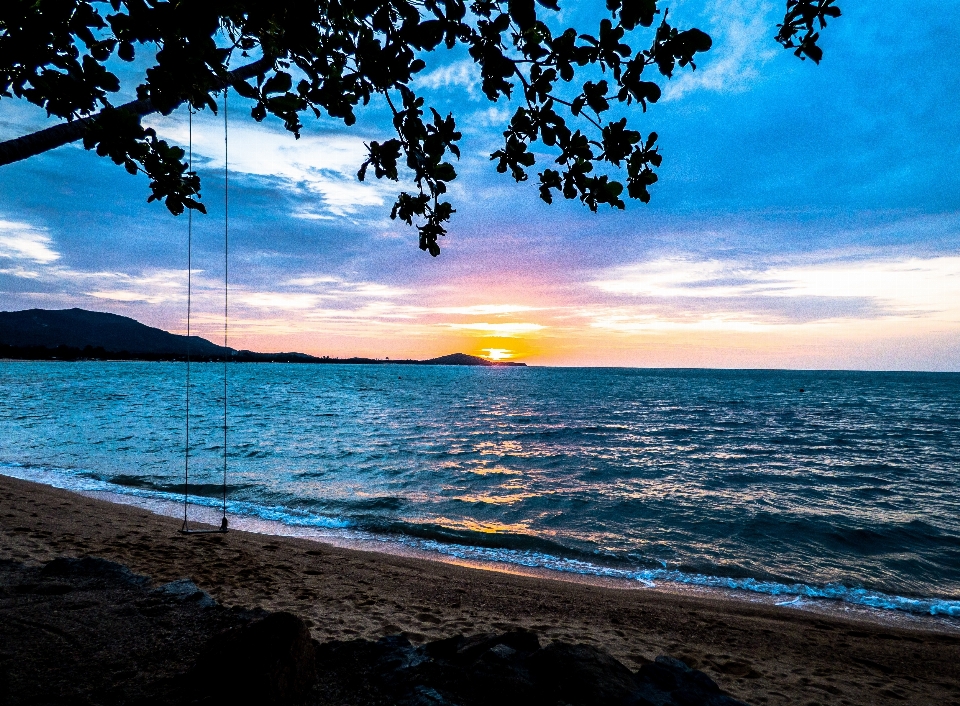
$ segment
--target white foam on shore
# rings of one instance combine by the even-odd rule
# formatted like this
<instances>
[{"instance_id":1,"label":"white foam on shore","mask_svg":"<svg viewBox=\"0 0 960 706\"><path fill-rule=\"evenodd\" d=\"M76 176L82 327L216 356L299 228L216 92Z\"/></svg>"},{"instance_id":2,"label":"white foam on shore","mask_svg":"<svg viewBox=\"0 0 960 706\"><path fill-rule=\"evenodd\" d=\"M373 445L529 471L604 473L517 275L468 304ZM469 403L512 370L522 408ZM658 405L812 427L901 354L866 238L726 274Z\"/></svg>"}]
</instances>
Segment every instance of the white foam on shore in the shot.
<instances>
[{"instance_id":1,"label":"white foam on shore","mask_svg":"<svg viewBox=\"0 0 960 706\"><path fill-rule=\"evenodd\" d=\"M609 567L534 551L473 546L398 535L380 535L355 529L347 520L240 501L227 501L230 529L266 535L306 539L344 548L415 558L504 573L633 590L646 590L685 595L694 595L795 609L903 626L960 631L960 601L937 597L906 597L838 585L814 586L800 583L790 584L688 573L669 569L626 569ZM67 490L114 503L135 506L166 517L184 518L184 501L172 493L116 485L81 472L15 464L0 464L0 474ZM222 504L220 499L191 496L187 508L189 525L220 526Z\"/></svg>"}]
</instances>

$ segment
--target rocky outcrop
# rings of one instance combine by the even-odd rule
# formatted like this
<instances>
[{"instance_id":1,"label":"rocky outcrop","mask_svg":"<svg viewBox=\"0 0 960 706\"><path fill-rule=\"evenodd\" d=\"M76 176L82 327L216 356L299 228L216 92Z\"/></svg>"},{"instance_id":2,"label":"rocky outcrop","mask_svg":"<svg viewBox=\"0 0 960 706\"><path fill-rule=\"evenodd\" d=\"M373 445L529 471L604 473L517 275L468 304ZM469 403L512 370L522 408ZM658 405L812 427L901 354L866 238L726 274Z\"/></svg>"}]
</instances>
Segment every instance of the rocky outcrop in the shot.
<instances>
[{"instance_id":1,"label":"rocky outcrop","mask_svg":"<svg viewBox=\"0 0 960 706\"><path fill-rule=\"evenodd\" d=\"M104 583L130 587L143 587L151 583L149 578L132 572L127 566L97 557L61 557L52 560L43 566L39 573L41 577L48 579L56 577L66 579L94 581L99 581Z\"/></svg>"},{"instance_id":2,"label":"rocky outcrop","mask_svg":"<svg viewBox=\"0 0 960 706\"><path fill-rule=\"evenodd\" d=\"M375 643L366 641L331 642L317 645L320 702L362 704L392 703L404 706L479 706L487 704L537 706L745 706L723 692L707 674L687 667L682 661L663 656L634 672L603 650L591 645L554 643L542 647L533 632L516 631L497 635L458 636L416 647L402 637L384 638Z\"/></svg>"},{"instance_id":3,"label":"rocky outcrop","mask_svg":"<svg viewBox=\"0 0 960 706\"><path fill-rule=\"evenodd\" d=\"M744 706L726 694L707 675L665 655L633 671L598 646L557 642L542 645L536 634L521 629L500 634L460 635L415 646L404 637L319 643L311 639L307 624L292 614L222 607L187 578L152 587L149 579L113 562L90 557L56 559L43 566L0 561L0 703L117 703L164 706L202 706L225 703L364 706Z\"/></svg>"},{"instance_id":4,"label":"rocky outcrop","mask_svg":"<svg viewBox=\"0 0 960 706\"><path fill-rule=\"evenodd\" d=\"M153 589L149 578L130 571L126 566L97 557L61 557L40 566L0 560L0 704L135 704L139 706L186 706L195 700L183 678L210 637L263 618L264 613L221 607L189 581L179 581Z\"/></svg>"},{"instance_id":5,"label":"rocky outcrop","mask_svg":"<svg viewBox=\"0 0 960 706\"><path fill-rule=\"evenodd\" d=\"M299 703L308 698L316 681L315 649L308 628L300 618L285 612L277 612L257 621L225 631L211 639L204 648L189 676L193 692L199 699L226 700L233 703L254 703L266 706Z\"/></svg>"}]
</instances>

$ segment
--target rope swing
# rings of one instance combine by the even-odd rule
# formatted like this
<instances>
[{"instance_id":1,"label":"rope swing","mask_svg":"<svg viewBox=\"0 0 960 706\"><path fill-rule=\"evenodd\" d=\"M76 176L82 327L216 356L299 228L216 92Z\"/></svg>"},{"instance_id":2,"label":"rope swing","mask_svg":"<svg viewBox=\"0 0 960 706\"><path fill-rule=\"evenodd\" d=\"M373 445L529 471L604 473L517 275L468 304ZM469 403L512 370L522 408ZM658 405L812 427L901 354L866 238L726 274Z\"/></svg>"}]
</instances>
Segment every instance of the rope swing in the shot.
<instances>
[{"instance_id":1,"label":"rope swing","mask_svg":"<svg viewBox=\"0 0 960 706\"><path fill-rule=\"evenodd\" d=\"M184 466L183 522L180 533L187 534L225 533L229 530L226 509L228 457L228 329L229 300L228 296L229 272L228 268L229 240L228 155L228 139L227 86L223 93L224 139L224 303L223 326L223 393L222 514L221 526L217 529L191 529L188 524L189 474L190 464L190 402L191 368L192 263L192 209L188 209L188 270L186 384L186 395ZM192 173L192 121L193 107L188 105L189 144L188 151L188 169Z\"/></svg>"}]
</instances>

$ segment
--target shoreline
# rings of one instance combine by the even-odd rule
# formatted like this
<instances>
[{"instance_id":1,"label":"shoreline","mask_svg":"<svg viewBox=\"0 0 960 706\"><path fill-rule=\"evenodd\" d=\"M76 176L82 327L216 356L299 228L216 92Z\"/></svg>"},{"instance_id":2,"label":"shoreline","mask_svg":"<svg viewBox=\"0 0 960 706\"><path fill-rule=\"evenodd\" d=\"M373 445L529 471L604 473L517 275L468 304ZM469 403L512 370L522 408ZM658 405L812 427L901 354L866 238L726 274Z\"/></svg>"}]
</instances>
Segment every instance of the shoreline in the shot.
<instances>
[{"instance_id":1,"label":"shoreline","mask_svg":"<svg viewBox=\"0 0 960 706\"><path fill-rule=\"evenodd\" d=\"M960 617L954 613L920 611L859 603L840 597L813 596L790 590L775 592L717 585L724 577L698 577L715 581L677 581L659 577L649 579L622 575L631 572L599 566L593 566L594 572L573 569L567 570L485 558L469 558L469 546L438 544L431 549L423 549L415 539L375 534L341 525L335 526L314 526L283 522L227 509L232 529L268 536L303 539L340 548L441 563L484 571L624 590L650 591L672 595L712 598L866 621L880 624L960 633ZM8 469L0 469L0 477L13 478L116 504L139 508L163 517L182 519L183 502L165 497L170 494L158 491L126 492L100 489L85 489L55 484L40 478L8 475ZM189 503L189 516L192 522L218 527L220 523L220 510L209 505ZM955 599L939 597L905 597L873 591L868 594L890 602L919 600L928 603L941 602L954 609ZM800 584L773 584L784 589L795 587L817 590L816 586Z\"/></svg>"},{"instance_id":2,"label":"shoreline","mask_svg":"<svg viewBox=\"0 0 960 706\"><path fill-rule=\"evenodd\" d=\"M960 634L960 619L950 616L907 612L902 610L864 606L837 599L804 597L794 594L780 595L667 581L645 583L632 579L562 571L487 560L473 560L411 546L395 539L356 532L349 536L330 529L288 525L282 522L228 513L231 531L241 531L268 536L303 539L339 548L451 565L483 571L627 591L646 591L668 595L699 597L786 609L863 621L884 625ZM78 494L112 503L140 508L161 516L180 519L183 505L169 500L105 491L83 491ZM188 515L193 523L212 528L219 526L220 514L214 507L189 503Z\"/></svg>"},{"instance_id":3,"label":"shoreline","mask_svg":"<svg viewBox=\"0 0 960 706\"><path fill-rule=\"evenodd\" d=\"M180 521L142 509L0 475L0 559L39 563L60 556L98 556L122 563L160 583L188 577L224 605L289 611L304 617L317 640L377 639L388 634L403 634L416 643L462 633L499 632L520 627L536 632L544 642L557 640L601 646L626 664L638 665L660 654L670 654L711 675L736 697L753 704L828 703L960 703L960 634L940 628L883 624L847 615L831 615L705 595L685 595L653 590L631 590L485 570L417 558L338 547L313 540L234 530L225 535L178 535Z\"/></svg>"}]
</instances>

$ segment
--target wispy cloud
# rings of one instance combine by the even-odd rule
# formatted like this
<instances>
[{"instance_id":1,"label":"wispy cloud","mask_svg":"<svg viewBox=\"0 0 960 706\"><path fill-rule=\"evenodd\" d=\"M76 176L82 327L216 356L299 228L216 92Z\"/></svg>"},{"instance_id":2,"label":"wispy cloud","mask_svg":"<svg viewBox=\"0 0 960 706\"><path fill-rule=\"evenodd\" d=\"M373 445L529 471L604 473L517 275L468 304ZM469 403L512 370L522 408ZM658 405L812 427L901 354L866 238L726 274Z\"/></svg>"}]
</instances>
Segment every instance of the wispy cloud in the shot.
<instances>
[{"instance_id":1,"label":"wispy cloud","mask_svg":"<svg viewBox=\"0 0 960 706\"><path fill-rule=\"evenodd\" d=\"M23 279L41 279L42 273L35 269L28 269L19 264L12 267L0 267L0 275L6 275Z\"/></svg>"},{"instance_id":2,"label":"wispy cloud","mask_svg":"<svg viewBox=\"0 0 960 706\"><path fill-rule=\"evenodd\" d=\"M83 296L119 302L142 302L155 304L182 299L185 295L186 271L159 269L132 274L123 272L75 269L64 263L47 229L23 222L0 219L0 258L13 261L13 266L0 268L0 274L56 285L72 296Z\"/></svg>"},{"instance_id":3,"label":"wispy cloud","mask_svg":"<svg viewBox=\"0 0 960 706\"><path fill-rule=\"evenodd\" d=\"M674 299L739 299L737 310L751 311L771 300L821 299L864 300L873 304L866 312L870 319L879 316L935 316L960 321L960 257L942 256L925 258L840 260L797 264L777 264L761 267L744 263L714 260L667 259L616 269L609 276L590 282L593 287L610 294L644 298L650 302Z\"/></svg>"},{"instance_id":4,"label":"wispy cloud","mask_svg":"<svg viewBox=\"0 0 960 706\"><path fill-rule=\"evenodd\" d=\"M52 263L60 258L60 253L52 249L53 242L46 229L23 222L0 220L0 258L43 264Z\"/></svg>"},{"instance_id":5,"label":"wispy cloud","mask_svg":"<svg viewBox=\"0 0 960 706\"><path fill-rule=\"evenodd\" d=\"M366 281L352 281L339 277L324 275L308 275L287 279L282 284L282 289L247 291L234 297L237 301L256 308L286 310L308 310L341 302L354 303L357 299L388 300L410 294L411 290L405 289L382 283Z\"/></svg>"},{"instance_id":6,"label":"wispy cloud","mask_svg":"<svg viewBox=\"0 0 960 706\"><path fill-rule=\"evenodd\" d=\"M292 286L307 287L314 287L320 285L333 284L342 281L338 278L333 276L323 275L317 276L307 276L292 278L285 281L284 284Z\"/></svg>"},{"instance_id":7,"label":"wispy cloud","mask_svg":"<svg viewBox=\"0 0 960 706\"><path fill-rule=\"evenodd\" d=\"M470 316L500 316L533 311L537 309L536 307L513 304L483 304L479 305L475 305L456 307L441 307L430 310L440 314L456 314Z\"/></svg>"},{"instance_id":8,"label":"wispy cloud","mask_svg":"<svg viewBox=\"0 0 960 706\"><path fill-rule=\"evenodd\" d=\"M93 289L83 292L93 298L123 302L143 302L151 304L185 301L187 292L187 270L155 270L134 275L123 273L77 273L78 278L71 272L59 272L60 277L99 280ZM200 298L203 291L211 288L215 283L205 283L195 270L194 275L197 293Z\"/></svg>"},{"instance_id":9,"label":"wispy cloud","mask_svg":"<svg viewBox=\"0 0 960 706\"><path fill-rule=\"evenodd\" d=\"M547 327L534 323L500 323L476 322L474 323L446 323L441 325L452 329L470 331L496 337L514 337L537 332L542 330Z\"/></svg>"},{"instance_id":10,"label":"wispy cloud","mask_svg":"<svg viewBox=\"0 0 960 706\"><path fill-rule=\"evenodd\" d=\"M360 183L355 174L366 157L365 142L370 139L353 134L305 135L298 140L288 132L279 132L262 125L250 126L242 123L230 128L229 166L232 171L279 182L288 190L296 191L303 199L293 216L305 219L324 219L355 214L365 207L382 206L392 186L372 178ZM224 164L224 147L222 127L210 117L194 118L193 143L194 156L217 168ZM155 119L154 126L160 135L185 146L188 140L187 126L181 115Z\"/></svg>"},{"instance_id":11,"label":"wispy cloud","mask_svg":"<svg viewBox=\"0 0 960 706\"><path fill-rule=\"evenodd\" d=\"M603 291L615 294L657 297L692 296L723 296L731 291L729 287L719 284L723 273L729 274L736 267L731 263L724 263L717 261L700 261L689 259L664 259L645 263L618 268L609 273L609 278L593 281L591 285Z\"/></svg>"},{"instance_id":12,"label":"wispy cloud","mask_svg":"<svg viewBox=\"0 0 960 706\"><path fill-rule=\"evenodd\" d=\"M500 106L491 106L485 109L477 111L470 115L469 120L463 127L468 130L479 127L488 128L492 127L501 129L507 126L512 113L508 107Z\"/></svg>"},{"instance_id":13,"label":"wispy cloud","mask_svg":"<svg viewBox=\"0 0 960 706\"><path fill-rule=\"evenodd\" d=\"M698 69L694 71L684 71L667 84L663 100L674 100L698 90L735 93L747 90L759 76L761 68L777 54L771 32L773 3L768 0L717 0L710 5L710 20L708 28L714 42L712 51L697 60Z\"/></svg>"},{"instance_id":14,"label":"wispy cloud","mask_svg":"<svg viewBox=\"0 0 960 706\"><path fill-rule=\"evenodd\" d=\"M693 333L704 332L727 333L762 333L792 325L752 319L742 313L732 312L714 313L705 317L689 316L661 316L653 314L605 313L596 314L589 327L624 333Z\"/></svg>"},{"instance_id":15,"label":"wispy cloud","mask_svg":"<svg viewBox=\"0 0 960 706\"><path fill-rule=\"evenodd\" d=\"M419 89L437 90L458 87L464 89L470 97L478 97L480 82L480 69L472 60L460 60L426 73L418 75L414 81L414 86Z\"/></svg>"},{"instance_id":16,"label":"wispy cloud","mask_svg":"<svg viewBox=\"0 0 960 706\"><path fill-rule=\"evenodd\" d=\"M395 287L385 284L369 282L349 283L348 289L336 293L354 296L377 298L392 298L410 294L411 290Z\"/></svg>"},{"instance_id":17,"label":"wispy cloud","mask_svg":"<svg viewBox=\"0 0 960 706\"><path fill-rule=\"evenodd\" d=\"M260 309L273 309L285 311L293 311L313 309L319 305L321 297L312 294L285 292L246 292L233 297L241 304Z\"/></svg>"}]
</instances>

